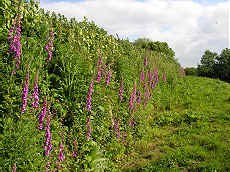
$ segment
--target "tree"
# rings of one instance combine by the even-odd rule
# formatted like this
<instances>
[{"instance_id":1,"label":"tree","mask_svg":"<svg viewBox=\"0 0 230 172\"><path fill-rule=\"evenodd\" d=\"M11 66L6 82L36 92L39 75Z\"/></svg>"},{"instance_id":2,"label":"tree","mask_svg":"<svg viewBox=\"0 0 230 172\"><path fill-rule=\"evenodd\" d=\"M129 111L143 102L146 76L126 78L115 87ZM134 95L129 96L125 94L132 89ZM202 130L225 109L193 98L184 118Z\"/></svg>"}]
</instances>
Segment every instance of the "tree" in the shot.
<instances>
[{"instance_id":1,"label":"tree","mask_svg":"<svg viewBox=\"0 0 230 172\"><path fill-rule=\"evenodd\" d=\"M214 71L215 70L218 77L219 78L222 80L224 80L230 82L230 49L226 48L227 49L222 50L221 54L215 59L217 59L215 67Z\"/></svg>"},{"instance_id":2,"label":"tree","mask_svg":"<svg viewBox=\"0 0 230 172\"><path fill-rule=\"evenodd\" d=\"M197 75L197 68L193 67L188 67L184 69L186 75L198 76Z\"/></svg>"},{"instance_id":3,"label":"tree","mask_svg":"<svg viewBox=\"0 0 230 172\"><path fill-rule=\"evenodd\" d=\"M209 51L211 50L206 50L204 54L201 59L201 63L202 64L198 65L198 74L201 76L212 77L216 77L214 70L215 62L217 57L217 53L213 52Z\"/></svg>"},{"instance_id":4,"label":"tree","mask_svg":"<svg viewBox=\"0 0 230 172\"><path fill-rule=\"evenodd\" d=\"M204 76L214 78L218 78L225 81L230 82L230 49L226 48L227 49L223 49L220 55L219 55L216 53L209 51L211 50L206 50L204 55L202 56L200 65L198 65L198 75L200 76Z\"/></svg>"}]
</instances>

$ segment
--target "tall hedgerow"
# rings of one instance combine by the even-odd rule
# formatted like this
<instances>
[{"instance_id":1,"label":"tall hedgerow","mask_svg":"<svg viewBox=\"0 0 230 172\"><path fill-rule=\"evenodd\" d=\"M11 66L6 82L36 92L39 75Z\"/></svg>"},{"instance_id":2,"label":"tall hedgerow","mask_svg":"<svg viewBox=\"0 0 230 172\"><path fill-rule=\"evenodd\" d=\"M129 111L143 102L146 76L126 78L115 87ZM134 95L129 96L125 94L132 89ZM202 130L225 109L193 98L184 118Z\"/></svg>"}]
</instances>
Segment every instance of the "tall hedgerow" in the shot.
<instances>
[{"instance_id":1,"label":"tall hedgerow","mask_svg":"<svg viewBox=\"0 0 230 172\"><path fill-rule=\"evenodd\" d=\"M116 161L131 149L136 137L140 136L142 131L140 127L143 122L143 112L151 105L157 109L161 99L159 90L163 90L167 86L172 87L180 71L179 64L168 60L167 56L163 56L158 52L139 49L127 40L121 40L111 35L91 21L86 18L79 22L74 19L68 19L61 14L49 13L39 8L38 2L31 1L27 2L14 0L2 0L1 5L2 22L0 26L0 44L1 48L0 55L0 124L0 171L9 171L14 167L18 170L26 171L63 170L75 169L98 170L116 168ZM14 18L20 15L20 67L13 73L19 58L9 50L12 43L8 41L8 34L14 24ZM140 78L141 72L144 77Z\"/></svg>"}]
</instances>

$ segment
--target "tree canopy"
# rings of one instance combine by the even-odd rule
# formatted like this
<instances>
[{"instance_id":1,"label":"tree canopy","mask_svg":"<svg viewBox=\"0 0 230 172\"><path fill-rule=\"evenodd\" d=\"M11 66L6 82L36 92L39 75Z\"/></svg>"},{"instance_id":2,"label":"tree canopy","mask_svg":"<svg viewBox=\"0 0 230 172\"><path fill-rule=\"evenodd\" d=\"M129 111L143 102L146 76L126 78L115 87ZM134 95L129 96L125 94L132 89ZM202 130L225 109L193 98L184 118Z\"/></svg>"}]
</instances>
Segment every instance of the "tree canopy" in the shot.
<instances>
[{"instance_id":1,"label":"tree canopy","mask_svg":"<svg viewBox=\"0 0 230 172\"><path fill-rule=\"evenodd\" d=\"M199 76L204 76L214 78L218 78L222 80L230 82L230 49L226 48L227 49L223 49L221 53L219 55L216 53L209 50L206 50L204 54L201 59L200 63L202 64L198 65L198 72Z\"/></svg>"}]
</instances>

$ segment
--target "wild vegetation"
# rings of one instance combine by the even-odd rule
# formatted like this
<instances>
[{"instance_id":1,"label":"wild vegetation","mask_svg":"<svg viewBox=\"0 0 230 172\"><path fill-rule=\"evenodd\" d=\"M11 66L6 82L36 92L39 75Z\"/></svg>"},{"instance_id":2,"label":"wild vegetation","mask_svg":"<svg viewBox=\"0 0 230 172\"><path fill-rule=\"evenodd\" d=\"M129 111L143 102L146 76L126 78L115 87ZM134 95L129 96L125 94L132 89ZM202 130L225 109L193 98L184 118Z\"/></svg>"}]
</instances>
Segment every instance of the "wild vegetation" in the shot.
<instances>
[{"instance_id":1,"label":"wild vegetation","mask_svg":"<svg viewBox=\"0 0 230 172\"><path fill-rule=\"evenodd\" d=\"M218 80L205 79L196 77L185 77L184 71L174 58L173 51L164 43L151 43L151 47L158 47L158 49L143 48L131 43L127 40L121 40L109 34L104 30L85 18L80 23L73 19L68 19L60 14L46 12L40 8L38 2L31 1L3 0L0 4L1 9L0 40L0 171L141 171L157 171L168 168L194 170L213 169L226 171L230 169L230 143L228 130L230 109L230 86Z\"/></svg>"},{"instance_id":2,"label":"wild vegetation","mask_svg":"<svg viewBox=\"0 0 230 172\"><path fill-rule=\"evenodd\" d=\"M198 72L196 67L186 67L184 70L186 75L194 76L198 76Z\"/></svg>"},{"instance_id":3,"label":"wild vegetation","mask_svg":"<svg viewBox=\"0 0 230 172\"><path fill-rule=\"evenodd\" d=\"M185 71L187 75L195 75L212 78L217 78L224 81L230 82L230 49L226 48L222 50L222 51L219 55L216 53L209 50L206 50L204 54L201 58L200 63L197 68L193 67L189 68L185 68Z\"/></svg>"}]
</instances>

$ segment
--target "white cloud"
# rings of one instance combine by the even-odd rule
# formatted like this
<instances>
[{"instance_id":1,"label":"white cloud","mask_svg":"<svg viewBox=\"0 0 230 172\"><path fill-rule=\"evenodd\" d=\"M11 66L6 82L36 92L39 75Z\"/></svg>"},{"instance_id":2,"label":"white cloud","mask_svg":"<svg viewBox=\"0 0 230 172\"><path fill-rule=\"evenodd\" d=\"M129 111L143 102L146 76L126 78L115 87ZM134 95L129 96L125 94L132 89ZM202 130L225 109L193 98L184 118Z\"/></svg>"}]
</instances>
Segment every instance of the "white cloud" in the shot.
<instances>
[{"instance_id":1,"label":"white cloud","mask_svg":"<svg viewBox=\"0 0 230 172\"><path fill-rule=\"evenodd\" d=\"M228 10L229 2L224 2L213 4L202 4L188 0L146 0L142 1L130 0L88 0L77 2L45 2L41 0L41 7L51 11L61 13L68 17L74 17L79 20L86 16L111 34L117 34L123 38L128 38L132 40L138 37L147 37L155 41L165 41L176 51L176 57L183 66L195 66L199 61L204 51L208 49L219 52L224 48L228 48L229 15Z\"/></svg>"}]
</instances>

